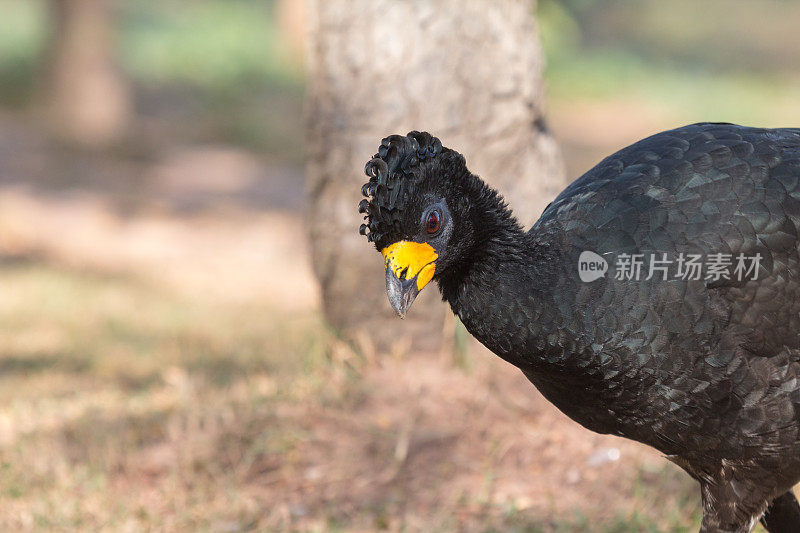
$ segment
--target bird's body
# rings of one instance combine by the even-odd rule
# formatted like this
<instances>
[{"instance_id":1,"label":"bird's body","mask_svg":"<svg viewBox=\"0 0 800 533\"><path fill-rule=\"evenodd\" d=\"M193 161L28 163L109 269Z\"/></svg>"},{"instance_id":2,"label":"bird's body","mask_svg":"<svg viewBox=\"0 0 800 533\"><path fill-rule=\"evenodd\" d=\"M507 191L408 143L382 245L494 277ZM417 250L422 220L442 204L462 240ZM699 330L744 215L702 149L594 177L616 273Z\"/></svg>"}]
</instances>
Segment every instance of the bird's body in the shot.
<instances>
[{"instance_id":1,"label":"bird's body","mask_svg":"<svg viewBox=\"0 0 800 533\"><path fill-rule=\"evenodd\" d=\"M493 352L520 368L545 397L575 421L594 431L627 437L656 447L700 482L704 505L703 531L749 531L770 505L765 522L770 531L800 531L800 508L788 492L800 479L800 141L800 129L766 130L723 124L697 124L651 136L610 156L563 191L527 233L514 221L499 195L447 158L451 151L417 157L431 137L416 137L416 175L399 148L378 158L387 163L389 195L440 199L454 222L445 244L432 242L443 263L433 278L467 329ZM380 226L380 191L372 190L372 202L367 209L377 246L401 239L421 240L403 227L420 216L400 217L402 223ZM607 263L606 275L583 281L578 272L584 252ZM400 181L391 181L392 168L404 169L393 177L417 181L418 188L397 190ZM687 274L688 257L701 258L701 271ZM458 173L442 188L432 176ZM380 172L375 172L370 183L380 184Z\"/></svg>"}]
</instances>

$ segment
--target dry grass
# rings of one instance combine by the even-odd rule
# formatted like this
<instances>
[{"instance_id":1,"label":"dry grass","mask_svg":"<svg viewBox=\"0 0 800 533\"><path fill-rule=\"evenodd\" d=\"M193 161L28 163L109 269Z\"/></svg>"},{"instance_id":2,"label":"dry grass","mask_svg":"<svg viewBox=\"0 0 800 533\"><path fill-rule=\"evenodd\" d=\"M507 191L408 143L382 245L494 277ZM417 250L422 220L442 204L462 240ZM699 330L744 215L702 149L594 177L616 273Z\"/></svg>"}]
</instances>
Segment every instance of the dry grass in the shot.
<instances>
[{"instance_id":1,"label":"dry grass","mask_svg":"<svg viewBox=\"0 0 800 533\"><path fill-rule=\"evenodd\" d=\"M297 439L293 427L276 428L280 406L296 405L317 394L324 380L318 370L323 352L324 331L313 313L304 312L285 317L269 307L247 304L233 305L200 298L191 300L152 288L141 281L21 263L4 265L0 272L0 284L6 288L0 312L0 362L3 383L0 404L0 472L2 491L0 526L4 531L33 527L44 529L81 528L117 530L127 525L182 530L204 527L218 530L223 523L238 524L237 529L264 514L263 491L255 491L245 480L255 480L259 487Z\"/></svg>"},{"instance_id":2,"label":"dry grass","mask_svg":"<svg viewBox=\"0 0 800 533\"><path fill-rule=\"evenodd\" d=\"M269 307L179 296L127 277L109 276L16 261L0 267L0 286L8 287L0 312L0 363L3 383L0 404L0 529L160 530L179 531L304 530L470 530L579 531L589 523L630 531L656 523L674 530L692 522L696 509L689 480L643 447L586 432L549 407L516 371L480 352L466 373L442 355L366 359L328 337L313 311L284 315ZM598 452L611 447L621 449L621 460L596 465Z\"/></svg>"}]
</instances>

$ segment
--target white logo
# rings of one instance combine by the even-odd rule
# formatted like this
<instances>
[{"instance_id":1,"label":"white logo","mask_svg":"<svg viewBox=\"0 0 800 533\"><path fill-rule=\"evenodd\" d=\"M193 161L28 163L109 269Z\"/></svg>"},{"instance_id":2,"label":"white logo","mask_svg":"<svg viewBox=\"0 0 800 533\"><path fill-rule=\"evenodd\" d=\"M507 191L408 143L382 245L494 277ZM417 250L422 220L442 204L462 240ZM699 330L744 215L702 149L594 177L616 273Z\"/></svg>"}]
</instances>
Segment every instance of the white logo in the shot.
<instances>
[{"instance_id":1,"label":"white logo","mask_svg":"<svg viewBox=\"0 0 800 533\"><path fill-rule=\"evenodd\" d=\"M701 254L679 253L673 259L665 252L653 252L648 255L643 253L618 253L614 262L614 279L622 281L648 281L652 279L661 280L705 281L711 283L725 283L725 281L757 281L764 268L760 251L752 255L725 253L712 253L705 257ZM583 251L578 258L578 270L580 279L584 282L589 283L605 276L609 268L608 259L592 251Z\"/></svg>"},{"instance_id":2,"label":"white logo","mask_svg":"<svg viewBox=\"0 0 800 533\"><path fill-rule=\"evenodd\" d=\"M603 257L592 251L583 251L580 255L578 261L578 270L581 281L588 283L596 280L604 276L608 269L608 263Z\"/></svg>"}]
</instances>

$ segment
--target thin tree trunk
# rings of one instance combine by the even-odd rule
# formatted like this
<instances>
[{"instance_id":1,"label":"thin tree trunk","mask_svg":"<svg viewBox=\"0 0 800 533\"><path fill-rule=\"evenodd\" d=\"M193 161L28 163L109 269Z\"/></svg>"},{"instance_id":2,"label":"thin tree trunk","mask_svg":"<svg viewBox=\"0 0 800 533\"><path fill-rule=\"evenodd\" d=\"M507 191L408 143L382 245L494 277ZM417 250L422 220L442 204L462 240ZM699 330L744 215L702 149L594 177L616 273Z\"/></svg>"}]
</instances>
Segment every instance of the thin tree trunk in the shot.
<instances>
[{"instance_id":1,"label":"thin tree trunk","mask_svg":"<svg viewBox=\"0 0 800 533\"><path fill-rule=\"evenodd\" d=\"M523 224L531 224L563 185L562 164L557 146L545 126L543 110L542 56L530 0L309 0L309 33L308 148L309 227L314 267L322 288L324 310L329 321L351 338L366 335L384 345L412 334L416 345L434 347L441 341L444 306L434 288L423 291L404 323L396 319L385 298L382 259L357 232L361 219L357 212L365 162L374 154L382 137L394 133L404 134L413 129L430 131L446 145L465 154L470 169L501 190Z\"/></svg>"},{"instance_id":2,"label":"thin tree trunk","mask_svg":"<svg viewBox=\"0 0 800 533\"><path fill-rule=\"evenodd\" d=\"M45 118L52 131L64 140L91 147L102 146L118 142L124 134L130 117L130 97L128 89L117 68L114 55L115 46L113 16L113 6L109 0L51 0L52 28L47 60L47 73L41 93L44 99Z\"/></svg>"}]
</instances>

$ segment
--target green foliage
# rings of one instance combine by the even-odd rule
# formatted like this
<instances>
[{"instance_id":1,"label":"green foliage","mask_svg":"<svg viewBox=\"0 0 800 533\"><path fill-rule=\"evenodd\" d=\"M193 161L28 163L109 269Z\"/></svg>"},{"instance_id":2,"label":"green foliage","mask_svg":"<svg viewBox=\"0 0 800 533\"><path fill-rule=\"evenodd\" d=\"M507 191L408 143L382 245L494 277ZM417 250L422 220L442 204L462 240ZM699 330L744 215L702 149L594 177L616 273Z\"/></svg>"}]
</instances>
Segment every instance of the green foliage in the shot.
<instances>
[{"instance_id":1,"label":"green foliage","mask_svg":"<svg viewBox=\"0 0 800 533\"><path fill-rule=\"evenodd\" d=\"M269 0L236 1L232 0L194 0L190 2L171 0L156 2L145 0L119 0L117 4L119 56L122 68L136 83L147 87L188 86L212 93L251 94L260 87L273 86L296 89L302 82L302 68L290 59L279 37L273 18L273 2ZM0 104L22 104L30 95L36 73L41 70L48 30L48 3L43 0L0 0Z\"/></svg>"},{"instance_id":2,"label":"green foliage","mask_svg":"<svg viewBox=\"0 0 800 533\"><path fill-rule=\"evenodd\" d=\"M286 49L275 25L272 0L205 0L181 1L117 0L118 54L121 68L136 89L148 113L162 115L161 108L169 107L169 122L177 124L170 135L200 142L225 142L264 153L298 164L303 160L303 138L301 121L303 69ZM44 48L48 38L48 3L44 0L0 0L0 106L22 107L32 103L45 68ZM180 101L180 106L169 106L170 101Z\"/></svg>"},{"instance_id":3,"label":"green foliage","mask_svg":"<svg viewBox=\"0 0 800 533\"><path fill-rule=\"evenodd\" d=\"M783 3L774 1L756 4L737 3L735 9L716 0L701 9L696 2L671 2L669 11L654 1L636 2L617 0L600 5L595 2L559 2L555 0L542 0L538 14L546 60L546 78L551 102L588 101L639 101L675 117L675 125L688 122L714 120L766 126L786 126L800 121L800 104L797 100L797 80L792 69L779 68L780 62L775 58L767 69L752 51L758 50L791 65L797 55L787 48L769 44L767 31L760 40L748 39L735 29L757 15L774 27L781 27ZM724 34L708 28L705 22L711 13L719 13L730 30ZM721 53L726 47L741 50L733 56Z\"/></svg>"},{"instance_id":4,"label":"green foliage","mask_svg":"<svg viewBox=\"0 0 800 533\"><path fill-rule=\"evenodd\" d=\"M18 106L24 103L28 97L33 83L37 60L43 48L45 31L46 13L43 2L32 0L0 0L0 51L0 105Z\"/></svg>"},{"instance_id":5,"label":"green foliage","mask_svg":"<svg viewBox=\"0 0 800 533\"><path fill-rule=\"evenodd\" d=\"M248 1L193 0L193 2L130 0L121 5L122 61L133 78L148 85L186 84L207 89L240 92L256 85L269 83L292 86L300 83L300 68L291 63L281 43L273 20L272 2L262 0Z\"/></svg>"}]
</instances>

